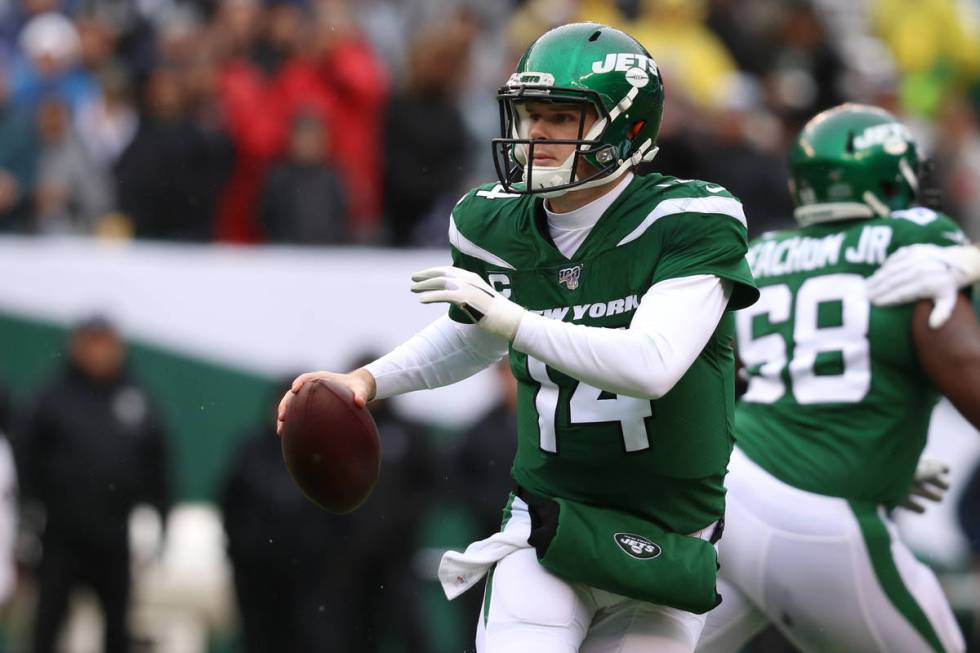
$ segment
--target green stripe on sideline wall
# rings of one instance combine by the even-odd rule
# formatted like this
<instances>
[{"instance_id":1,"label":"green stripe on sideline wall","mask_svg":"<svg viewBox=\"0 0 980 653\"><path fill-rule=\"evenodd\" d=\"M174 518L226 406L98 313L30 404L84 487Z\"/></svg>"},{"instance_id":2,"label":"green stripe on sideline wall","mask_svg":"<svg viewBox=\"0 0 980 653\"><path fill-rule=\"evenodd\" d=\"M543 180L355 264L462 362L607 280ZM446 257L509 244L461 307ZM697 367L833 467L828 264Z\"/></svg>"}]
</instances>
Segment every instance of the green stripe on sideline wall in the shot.
<instances>
[{"instance_id":1,"label":"green stripe on sideline wall","mask_svg":"<svg viewBox=\"0 0 980 653\"><path fill-rule=\"evenodd\" d=\"M238 442L263 420L269 421L271 438L274 379L200 360L157 347L130 340L129 364L136 377L146 386L160 406L167 421L174 459L173 477L177 500L214 500L226 466ZM0 340L3 344L0 360L0 379L8 385L18 406L22 406L62 363L66 331L63 326L0 313Z\"/></svg>"}]
</instances>

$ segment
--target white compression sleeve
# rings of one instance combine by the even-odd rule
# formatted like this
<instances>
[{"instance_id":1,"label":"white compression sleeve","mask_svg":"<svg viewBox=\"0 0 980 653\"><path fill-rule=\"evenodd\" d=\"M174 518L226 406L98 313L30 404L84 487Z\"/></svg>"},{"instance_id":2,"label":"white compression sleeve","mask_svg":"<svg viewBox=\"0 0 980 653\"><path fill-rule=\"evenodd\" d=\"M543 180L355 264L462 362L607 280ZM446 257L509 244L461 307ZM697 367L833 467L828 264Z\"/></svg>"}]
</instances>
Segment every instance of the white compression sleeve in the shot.
<instances>
[{"instance_id":1,"label":"white compression sleeve","mask_svg":"<svg viewBox=\"0 0 980 653\"><path fill-rule=\"evenodd\" d=\"M664 280L652 286L643 297L628 329L591 327L553 320L529 312L523 317L513 343L515 348L585 383L616 394L655 399L667 393L685 373L706 345L721 319L732 290L732 283L710 274Z\"/></svg>"},{"instance_id":2,"label":"white compression sleeve","mask_svg":"<svg viewBox=\"0 0 980 653\"><path fill-rule=\"evenodd\" d=\"M487 332L475 325L463 324L454 321L447 316L443 316L381 358L364 367L374 376L377 385L376 398L381 399L408 392L448 385L469 377L499 360L508 350L508 340Z\"/></svg>"}]
</instances>

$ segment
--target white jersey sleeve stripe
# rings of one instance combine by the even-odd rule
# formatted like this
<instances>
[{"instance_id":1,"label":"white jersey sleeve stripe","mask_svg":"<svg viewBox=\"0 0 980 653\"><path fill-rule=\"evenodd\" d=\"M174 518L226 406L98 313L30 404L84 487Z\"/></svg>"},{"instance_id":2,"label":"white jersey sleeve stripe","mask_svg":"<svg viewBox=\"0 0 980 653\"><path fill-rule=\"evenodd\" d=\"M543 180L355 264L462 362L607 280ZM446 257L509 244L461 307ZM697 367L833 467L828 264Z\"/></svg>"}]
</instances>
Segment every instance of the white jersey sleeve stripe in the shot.
<instances>
[{"instance_id":1,"label":"white jersey sleeve stripe","mask_svg":"<svg viewBox=\"0 0 980 653\"><path fill-rule=\"evenodd\" d=\"M451 244L460 252L488 263L508 269L515 269L514 266L499 257L477 245L463 236L459 231L455 223L455 218L451 215L449 230L449 239Z\"/></svg>"},{"instance_id":2,"label":"white jersey sleeve stripe","mask_svg":"<svg viewBox=\"0 0 980 653\"><path fill-rule=\"evenodd\" d=\"M682 213L722 214L735 219L744 226L748 226L746 220L741 202L736 199L728 197L709 197L675 198L664 200L629 234L620 241L616 246L622 246L638 238L658 220L669 215Z\"/></svg>"}]
</instances>

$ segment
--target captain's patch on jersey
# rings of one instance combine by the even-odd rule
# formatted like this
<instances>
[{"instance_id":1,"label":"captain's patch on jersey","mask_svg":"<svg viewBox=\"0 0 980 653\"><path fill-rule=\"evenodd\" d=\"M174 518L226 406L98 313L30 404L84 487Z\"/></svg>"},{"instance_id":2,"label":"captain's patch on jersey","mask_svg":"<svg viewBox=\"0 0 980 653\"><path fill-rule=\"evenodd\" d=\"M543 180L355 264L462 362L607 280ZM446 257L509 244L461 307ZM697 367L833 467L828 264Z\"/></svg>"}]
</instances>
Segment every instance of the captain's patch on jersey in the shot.
<instances>
[{"instance_id":1,"label":"captain's patch on jersey","mask_svg":"<svg viewBox=\"0 0 980 653\"><path fill-rule=\"evenodd\" d=\"M652 559L658 557L662 551L661 547L644 537L638 535L626 533L615 533L614 538L619 547L628 555L636 559L643 560Z\"/></svg>"}]
</instances>

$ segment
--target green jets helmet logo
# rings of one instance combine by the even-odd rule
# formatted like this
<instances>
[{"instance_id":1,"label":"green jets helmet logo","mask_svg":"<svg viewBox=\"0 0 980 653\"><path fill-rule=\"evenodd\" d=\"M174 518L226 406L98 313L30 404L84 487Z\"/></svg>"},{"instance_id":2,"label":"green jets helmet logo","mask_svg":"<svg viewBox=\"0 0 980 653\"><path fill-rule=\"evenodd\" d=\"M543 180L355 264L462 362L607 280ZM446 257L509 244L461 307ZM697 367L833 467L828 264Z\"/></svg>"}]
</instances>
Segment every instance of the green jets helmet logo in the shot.
<instances>
[{"instance_id":1,"label":"green jets helmet logo","mask_svg":"<svg viewBox=\"0 0 980 653\"><path fill-rule=\"evenodd\" d=\"M627 533L615 533L614 539L619 547L629 556L641 560L647 560L656 558L661 554L662 550L660 546L646 538L639 535Z\"/></svg>"},{"instance_id":2,"label":"green jets helmet logo","mask_svg":"<svg viewBox=\"0 0 980 653\"><path fill-rule=\"evenodd\" d=\"M652 75L659 75L658 69L654 60L650 57L642 54L641 53L607 53L604 58L593 62L591 68L593 73L600 74L616 71L623 72L631 71L638 68L641 72L646 72Z\"/></svg>"},{"instance_id":3,"label":"green jets helmet logo","mask_svg":"<svg viewBox=\"0 0 980 653\"><path fill-rule=\"evenodd\" d=\"M854 137L853 145L856 150L862 150L880 145L887 153L898 156L904 153L908 147L908 143L912 140L911 132L903 125L898 122L870 126Z\"/></svg>"}]
</instances>

